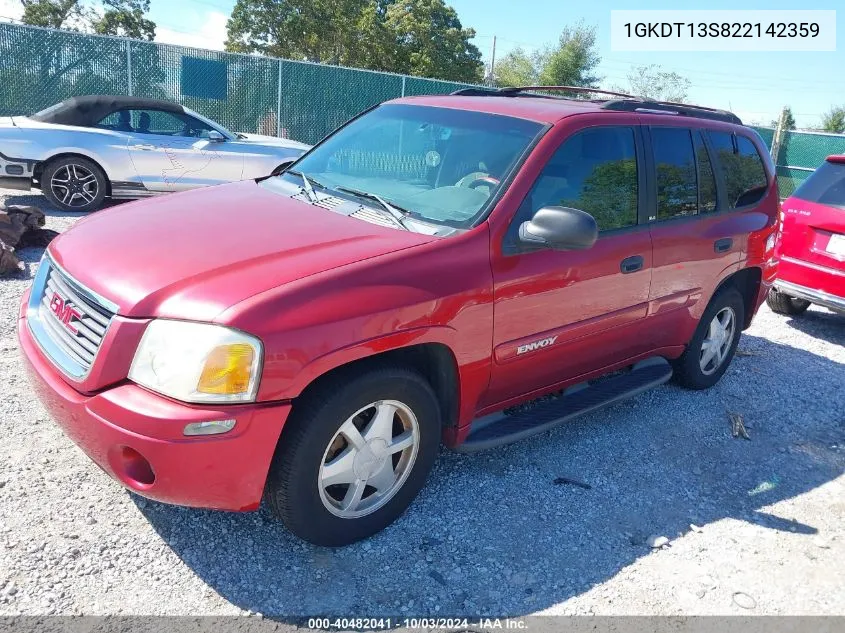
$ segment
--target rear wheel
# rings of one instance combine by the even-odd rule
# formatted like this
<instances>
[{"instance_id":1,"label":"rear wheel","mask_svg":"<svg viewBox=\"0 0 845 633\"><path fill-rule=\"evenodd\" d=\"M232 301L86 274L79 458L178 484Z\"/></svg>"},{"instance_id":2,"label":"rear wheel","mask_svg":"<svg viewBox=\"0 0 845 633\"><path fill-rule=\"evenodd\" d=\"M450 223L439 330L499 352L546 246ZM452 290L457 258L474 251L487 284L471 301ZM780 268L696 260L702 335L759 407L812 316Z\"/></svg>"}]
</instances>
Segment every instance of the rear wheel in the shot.
<instances>
[{"instance_id":1,"label":"rear wheel","mask_svg":"<svg viewBox=\"0 0 845 633\"><path fill-rule=\"evenodd\" d=\"M40 179L42 192L50 203L58 210L84 212L93 211L101 205L107 193L107 179L101 168L93 162L81 157L72 156L54 160L46 165Z\"/></svg>"},{"instance_id":2,"label":"rear wheel","mask_svg":"<svg viewBox=\"0 0 845 633\"><path fill-rule=\"evenodd\" d=\"M709 388L717 383L727 369L733 357L738 344L744 319L744 300L736 288L729 286L719 291L710 302L684 354L673 363L676 379L682 386L697 390Z\"/></svg>"},{"instance_id":3,"label":"rear wheel","mask_svg":"<svg viewBox=\"0 0 845 633\"><path fill-rule=\"evenodd\" d=\"M360 376L332 381L297 404L283 434L268 477L266 496L270 507L294 535L318 545L341 546L369 537L392 523L411 503L422 487L436 457L441 433L438 402L432 389L420 375L400 367L389 367L368 372Z\"/></svg>"},{"instance_id":4,"label":"rear wheel","mask_svg":"<svg viewBox=\"0 0 845 633\"><path fill-rule=\"evenodd\" d=\"M776 290L773 287L768 293L766 301L770 309L774 312L785 315L799 315L806 311L810 306L810 302L802 299L792 297Z\"/></svg>"}]
</instances>

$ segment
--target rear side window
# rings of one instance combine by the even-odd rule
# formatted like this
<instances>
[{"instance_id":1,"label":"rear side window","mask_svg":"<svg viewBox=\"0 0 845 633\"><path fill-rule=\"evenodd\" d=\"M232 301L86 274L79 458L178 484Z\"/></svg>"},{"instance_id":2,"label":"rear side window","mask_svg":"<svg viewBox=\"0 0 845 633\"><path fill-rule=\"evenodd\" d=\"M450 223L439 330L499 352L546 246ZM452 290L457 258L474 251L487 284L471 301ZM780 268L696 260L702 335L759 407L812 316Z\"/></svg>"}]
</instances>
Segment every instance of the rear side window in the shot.
<instances>
[{"instance_id":1,"label":"rear side window","mask_svg":"<svg viewBox=\"0 0 845 633\"><path fill-rule=\"evenodd\" d=\"M657 220L665 220L680 216L696 215L698 207L696 164L690 130L683 128L652 128L651 133L656 172L657 194Z\"/></svg>"},{"instance_id":2,"label":"rear side window","mask_svg":"<svg viewBox=\"0 0 845 633\"><path fill-rule=\"evenodd\" d=\"M798 187L793 196L803 200L838 208L845 209L845 163L826 161Z\"/></svg>"},{"instance_id":3,"label":"rear side window","mask_svg":"<svg viewBox=\"0 0 845 633\"><path fill-rule=\"evenodd\" d=\"M564 141L546 165L521 206L516 218L516 225L531 218L536 211L545 206L565 206L585 211L595 218L600 232L637 225L638 180L635 137L633 128L608 126L586 129L576 133Z\"/></svg>"},{"instance_id":4,"label":"rear side window","mask_svg":"<svg viewBox=\"0 0 845 633\"><path fill-rule=\"evenodd\" d=\"M764 197L767 185L767 179L763 161L751 140L746 137L724 132L709 131L708 133L717 155L726 188L727 205L729 209L737 208L756 204Z\"/></svg>"}]
</instances>

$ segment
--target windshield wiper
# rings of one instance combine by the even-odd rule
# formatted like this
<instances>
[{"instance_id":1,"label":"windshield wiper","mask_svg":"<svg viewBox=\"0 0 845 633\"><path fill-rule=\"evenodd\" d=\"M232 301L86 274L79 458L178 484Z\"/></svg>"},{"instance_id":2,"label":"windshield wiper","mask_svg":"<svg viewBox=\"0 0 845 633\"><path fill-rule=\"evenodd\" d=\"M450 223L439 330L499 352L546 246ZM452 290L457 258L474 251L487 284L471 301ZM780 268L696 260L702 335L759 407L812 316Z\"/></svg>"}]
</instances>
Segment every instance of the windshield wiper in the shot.
<instances>
[{"instance_id":1,"label":"windshield wiper","mask_svg":"<svg viewBox=\"0 0 845 633\"><path fill-rule=\"evenodd\" d=\"M287 173L299 176L302 178L304 188L307 196L312 203L315 203L319 201L316 195L313 185L314 184L324 189L326 188L322 183L307 176L302 172L293 170L288 170Z\"/></svg>"},{"instance_id":2,"label":"windshield wiper","mask_svg":"<svg viewBox=\"0 0 845 633\"><path fill-rule=\"evenodd\" d=\"M375 201L380 204L383 210L387 211L394 220L404 229L409 231L413 230L406 224L406 218L409 214L408 211L388 202L379 195L356 189L343 186L335 186L336 190L348 193L363 198L369 199Z\"/></svg>"}]
</instances>

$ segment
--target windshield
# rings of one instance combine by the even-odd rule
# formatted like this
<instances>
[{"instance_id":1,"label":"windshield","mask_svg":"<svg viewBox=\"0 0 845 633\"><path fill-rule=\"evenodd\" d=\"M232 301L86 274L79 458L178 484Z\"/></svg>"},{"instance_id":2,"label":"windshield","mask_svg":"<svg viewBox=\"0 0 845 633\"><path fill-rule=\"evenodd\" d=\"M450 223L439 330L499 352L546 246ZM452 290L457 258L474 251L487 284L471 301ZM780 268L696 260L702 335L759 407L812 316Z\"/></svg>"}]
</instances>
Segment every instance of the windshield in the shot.
<instances>
[{"instance_id":1,"label":"windshield","mask_svg":"<svg viewBox=\"0 0 845 633\"><path fill-rule=\"evenodd\" d=\"M518 118L445 108L394 104L381 106L344 127L295 164L294 170L330 190L355 190L378 196L416 218L458 228L468 228L483 214L522 155L543 128L540 124ZM366 205L378 206L378 202L368 199Z\"/></svg>"},{"instance_id":2,"label":"windshield","mask_svg":"<svg viewBox=\"0 0 845 633\"><path fill-rule=\"evenodd\" d=\"M793 196L804 200L845 210L845 163L826 161L794 192Z\"/></svg>"}]
</instances>

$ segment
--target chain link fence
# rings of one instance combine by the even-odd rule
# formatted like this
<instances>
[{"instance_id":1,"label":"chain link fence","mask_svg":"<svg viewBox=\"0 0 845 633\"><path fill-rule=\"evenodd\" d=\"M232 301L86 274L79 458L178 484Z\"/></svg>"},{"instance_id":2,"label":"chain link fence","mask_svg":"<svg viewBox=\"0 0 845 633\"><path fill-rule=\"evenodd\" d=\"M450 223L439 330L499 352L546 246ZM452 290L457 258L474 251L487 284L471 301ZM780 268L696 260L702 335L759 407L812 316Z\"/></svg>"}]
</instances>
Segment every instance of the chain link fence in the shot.
<instances>
[{"instance_id":1,"label":"chain link fence","mask_svg":"<svg viewBox=\"0 0 845 633\"><path fill-rule=\"evenodd\" d=\"M845 154L845 135L816 132L792 131L780 131L776 129L759 127L754 128L761 136L772 154L775 163L780 197L785 198L791 195L810 174L823 163L827 156L835 154Z\"/></svg>"},{"instance_id":2,"label":"chain link fence","mask_svg":"<svg viewBox=\"0 0 845 633\"><path fill-rule=\"evenodd\" d=\"M403 96L445 93L469 86L464 84L401 75L250 55L237 54L4 23L0 23L0 116L31 114L69 97L90 94L125 94L177 101L237 132L251 132L285 137L308 143L315 143L341 124L362 111L383 101Z\"/></svg>"}]
</instances>

